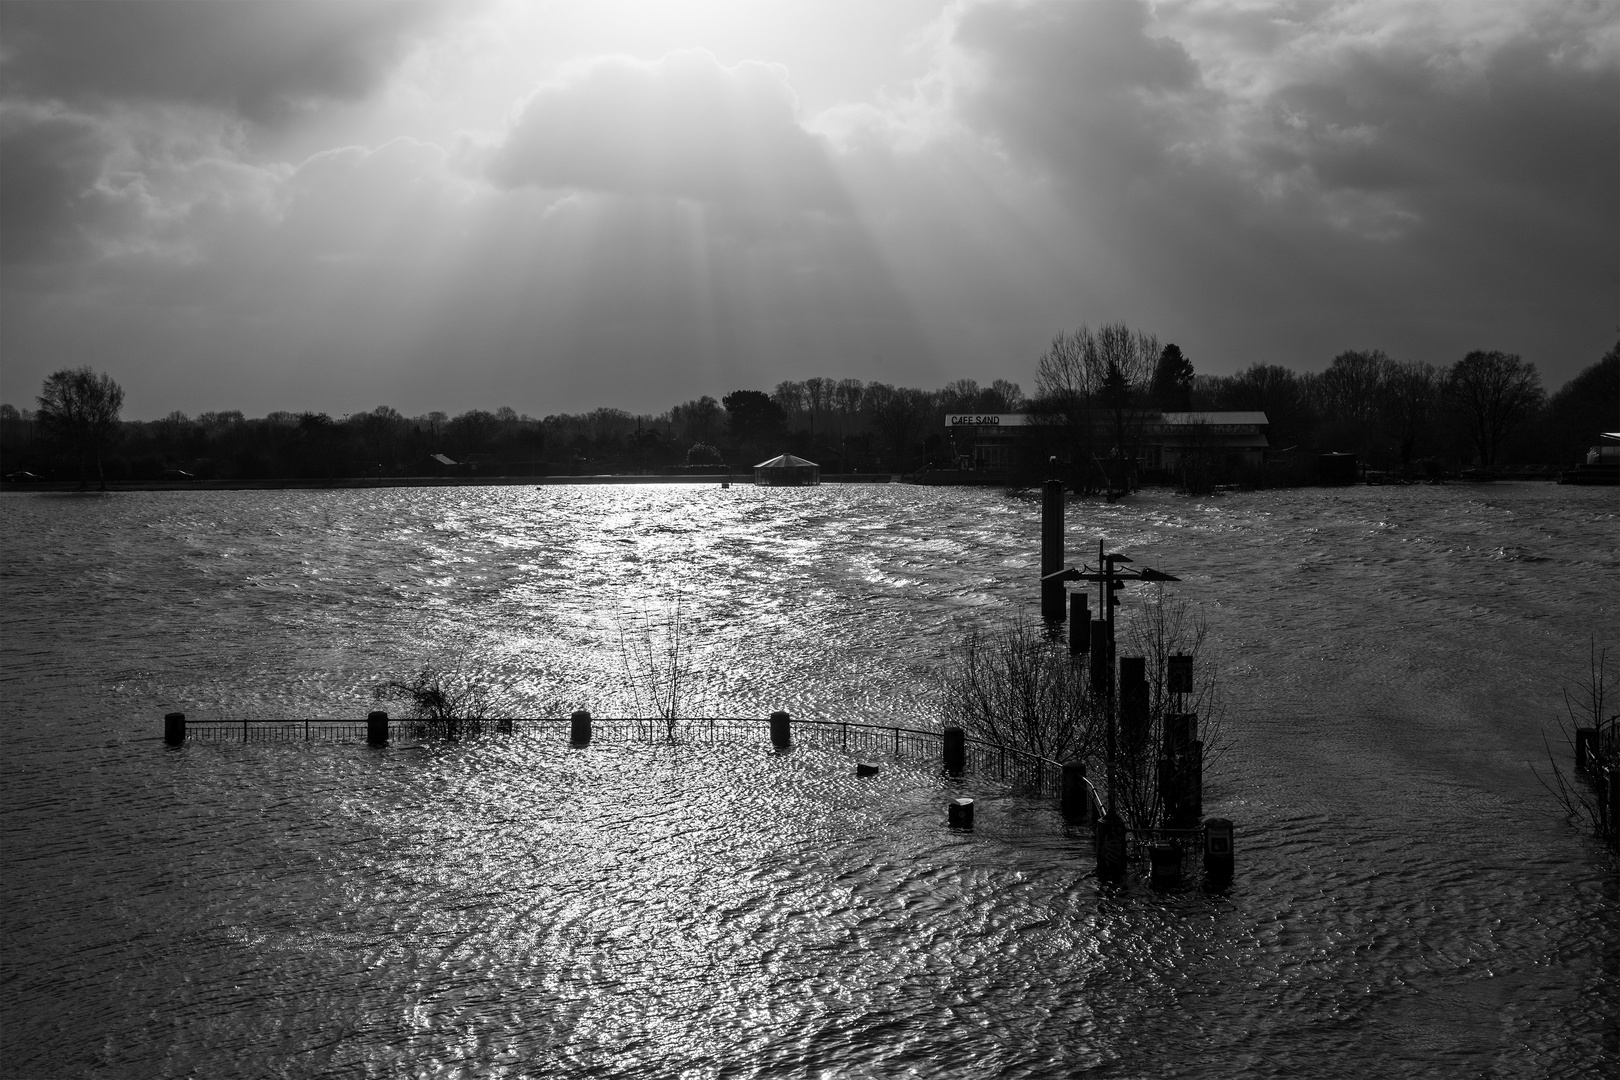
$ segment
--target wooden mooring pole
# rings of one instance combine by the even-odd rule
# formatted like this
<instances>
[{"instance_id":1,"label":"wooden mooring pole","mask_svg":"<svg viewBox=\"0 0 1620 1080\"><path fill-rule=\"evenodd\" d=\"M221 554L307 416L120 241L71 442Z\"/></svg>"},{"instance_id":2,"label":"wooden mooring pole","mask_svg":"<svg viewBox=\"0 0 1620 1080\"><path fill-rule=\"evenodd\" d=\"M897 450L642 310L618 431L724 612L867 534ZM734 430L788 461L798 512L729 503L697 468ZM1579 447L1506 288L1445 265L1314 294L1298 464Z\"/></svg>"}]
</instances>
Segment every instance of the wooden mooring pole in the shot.
<instances>
[{"instance_id":1,"label":"wooden mooring pole","mask_svg":"<svg viewBox=\"0 0 1620 1080\"><path fill-rule=\"evenodd\" d=\"M183 712L170 712L165 715L164 722L164 735L165 743L171 745L179 745L184 743L186 738L186 720Z\"/></svg>"},{"instance_id":2,"label":"wooden mooring pole","mask_svg":"<svg viewBox=\"0 0 1620 1080\"><path fill-rule=\"evenodd\" d=\"M389 715L384 711L373 711L368 714L367 721L367 741L369 745L379 746L386 745L389 740Z\"/></svg>"},{"instance_id":3,"label":"wooden mooring pole","mask_svg":"<svg viewBox=\"0 0 1620 1080\"><path fill-rule=\"evenodd\" d=\"M575 747L585 747L590 744L592 737L592 716L587 710L579 710L571 714L570 737L570 744Z\"/></svg>"},{"instance_id":4,"label":"wooden mooring pole","mask_svg":"<svg viewBox=\"0 0 1620 1080\"><path fill-rule=\"evenodd\" d=\"M769 720L771 741L774 749L778 751L785 751L791 747L791 723L790 714L784 711L778 711L770 714Z\"/></svg>"},{"instance_id":5,"label":"wooden mooring pole","mask_svg":"<svg viewBox=\"0 0 1620 1080\"><path fill-rule=\"evenodd\" d=\"M1047 577L1063 571L1064 505L1064 483L1060 480L1048 480L1042 484L1043 495L1041 523L1041 610L1043 619L1061 623L1065 618L1064 581Z\"/></svg>"}]
</instances>

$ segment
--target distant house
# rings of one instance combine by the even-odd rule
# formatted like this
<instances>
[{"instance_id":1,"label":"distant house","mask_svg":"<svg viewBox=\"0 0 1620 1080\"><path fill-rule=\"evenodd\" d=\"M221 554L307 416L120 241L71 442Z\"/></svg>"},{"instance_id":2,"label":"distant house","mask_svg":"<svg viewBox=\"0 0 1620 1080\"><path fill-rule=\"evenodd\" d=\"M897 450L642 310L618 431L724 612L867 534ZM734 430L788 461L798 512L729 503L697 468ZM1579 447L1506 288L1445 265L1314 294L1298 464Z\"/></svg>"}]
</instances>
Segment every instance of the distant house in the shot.
<instances>
[{"instance_id":1,"label":"distant house","mask_svg":"<svg viewBox=\"0 0 1620 1080\"><path fill-rule=\"evenodd\" d=\"M755 483L759 486L819 486L819 465L791 454L783 454L754 466Z\"/></svg>"},{"instance_id":2,"label":"distant house","mask_svg":"<svg viewBox=\"0 0 1620 1080\"><path fill-rule=\"evenodd\" d=\"M1025 448L1038 433L1035 428L1044 419L1027 414L946 414L945 425L955 466L964 469L999 470L1017 465Z\"/></svg>"},{"instance_id":3,"label":"distant house","mask_svg":"<svg viewBox=\"0 0 1620 1080\"><path fill-rule=\"evenodd\" d=\"M1173 471L1183 457L1196 452L1222 462L1261 465L1270 446L1266 434L1269 421L1263 412L1153 412L1135 414L1130 426L1140 434L1136 448L1138 468ZM1025 464L1043 452L1042 441L1059 425L1057 419L1035 414L946 414L945 425L956 467L965 469L1002 470ZM1112 421L1099 411L1093 421L1100 438L1106 438Z\"/></svg>"},{"instance_id":4,"label":"distant house","mask_svg":"<svg viewBox=\"0 0 1620 1080\"><path fill-rule=\"evenodd\" d=\"M1265 412L1167 412L1148 422L1144 429L1140 462L1142 468L1174 470L1184 457L1196 453L1220 462L1258 466L1265 461L1269 443L1266 433L1269 423Z\"/></svg>"}]
</instances>

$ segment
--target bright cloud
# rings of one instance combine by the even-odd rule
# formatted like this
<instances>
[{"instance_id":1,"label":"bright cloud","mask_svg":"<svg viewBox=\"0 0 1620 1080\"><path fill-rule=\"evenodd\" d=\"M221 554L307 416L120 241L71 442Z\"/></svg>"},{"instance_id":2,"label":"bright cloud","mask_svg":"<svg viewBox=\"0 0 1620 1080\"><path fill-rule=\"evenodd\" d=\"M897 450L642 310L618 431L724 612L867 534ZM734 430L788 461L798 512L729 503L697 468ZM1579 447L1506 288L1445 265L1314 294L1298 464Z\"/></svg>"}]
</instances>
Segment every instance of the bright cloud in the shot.
<instances>
[{"instance_id":1,"label":"bright cloud","mask_svg":"<svg viewBox=\"0 0 1620 1080\"><path fill-rule=\"evenodd\" d=\"M1040 344L1066 325L1124 318L1179 342L1202 371L1229 371L1256 360L1313 368L1353 346L1443 362L1473 347L1502 347L1538 360L1554 386L1613 343L1620 138L1620 10L1608 3L1344 4L1007 0L867 7L702 8L684 22L660 6L617 26L596 8L376 3L295 5L247 0L231 4L0 5L0 313L7 328L3 395L25 402L46 370L85 362L117 371L135 409L309 406L341 411L389 400L407 410L509 403L534 414L610 403L647 410L687 397L820 373L933 385L960 376L1025 380Z\"/></svg>"}]
</instances>

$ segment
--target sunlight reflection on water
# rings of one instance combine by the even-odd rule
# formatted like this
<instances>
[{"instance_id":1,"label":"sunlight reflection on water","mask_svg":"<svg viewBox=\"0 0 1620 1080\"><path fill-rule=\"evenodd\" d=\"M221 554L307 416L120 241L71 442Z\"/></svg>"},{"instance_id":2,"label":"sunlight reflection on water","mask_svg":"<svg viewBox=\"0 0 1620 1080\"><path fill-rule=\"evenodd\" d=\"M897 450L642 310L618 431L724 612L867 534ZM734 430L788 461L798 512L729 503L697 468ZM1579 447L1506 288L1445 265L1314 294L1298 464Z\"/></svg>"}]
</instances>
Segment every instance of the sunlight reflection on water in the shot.
<instances>
[{"instance_id":1,"label":"sunlight reflection on water","mask_svg":"<svg viewBox=\"0 0 1620 1080\"><path fill-rule=\"evenodd\" d=\"M1036 503L996 492L858 486L811 489L577 487L7 497L2 532L4 696L13 736L6 778L4 1056L21 1075L393 1076L474 1074L1102 1076L1234 1074L1383 1075L1584 1075L1615 1060L1617 914L1612 862L1555 818L1529 769L1560 684L1579 676L1588 633L1616 641L1617 514L1607 493L1502 484L1497 487L1290 492L1195 501L1151 494L1118 506L1071 503L1071 547L1090 552L1097 538L1176 574L1209 611L1230 695L1229 746L1205 803L1239 822L1240 874L1230 894L1101 892L1090 875L1089 835L1065 829L1052 809L973 782L981 827L969 836L941 828L947 783L919 762L858 780L845 756L811 749L776 757L761 746L567 748L529 734L426 747L199 743L166 753L156 739L161 712L178 705L195 717L363 715L376 681L432 661L498 685L519 712L625 705L619 632L626 612L664 612L677 594L702 657L692 710L926 724L929 678L959 626L1034 599Z\"/></svg>"}]
</instances>

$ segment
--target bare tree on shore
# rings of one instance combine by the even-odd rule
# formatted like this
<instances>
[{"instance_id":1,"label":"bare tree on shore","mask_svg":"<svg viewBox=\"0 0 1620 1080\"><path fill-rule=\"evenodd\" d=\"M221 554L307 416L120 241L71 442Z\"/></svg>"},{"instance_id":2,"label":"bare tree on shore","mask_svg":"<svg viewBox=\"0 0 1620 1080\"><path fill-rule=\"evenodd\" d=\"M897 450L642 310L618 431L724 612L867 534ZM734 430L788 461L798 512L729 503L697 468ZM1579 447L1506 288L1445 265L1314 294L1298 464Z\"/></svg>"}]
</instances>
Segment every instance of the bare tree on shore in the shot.
<instances>
[{"instance_id":1,"label":"bare tree on shore","mask_svg":"<svg viewBox=\"0 0 1620 1080\"><path fill-rule=\"evenodd\" d=\"M78 464L79 487L82 491L86 483L85 465L93 457L101 490L106 488L102 454L117 431L124 394L123 389L105 373L97 373L87 366L76 369L63 369L45 378L38 402L37 420L46 431L69 447Z\"/></svg>"},{"instance_id":2,"label":"bare tree on shore","mask_svg":"<svg viewBox=\"0 0 1620 1080\"><path fill-rule=\"evenodd\" d=\"M1495 351L1473 351L1450 368L1445 379L1445 396L1468 423L1482 468L1492 469L1505 436L1540 408L1545 398L1537 368L1517 355Z\"/></svg>"}]
</instances>

